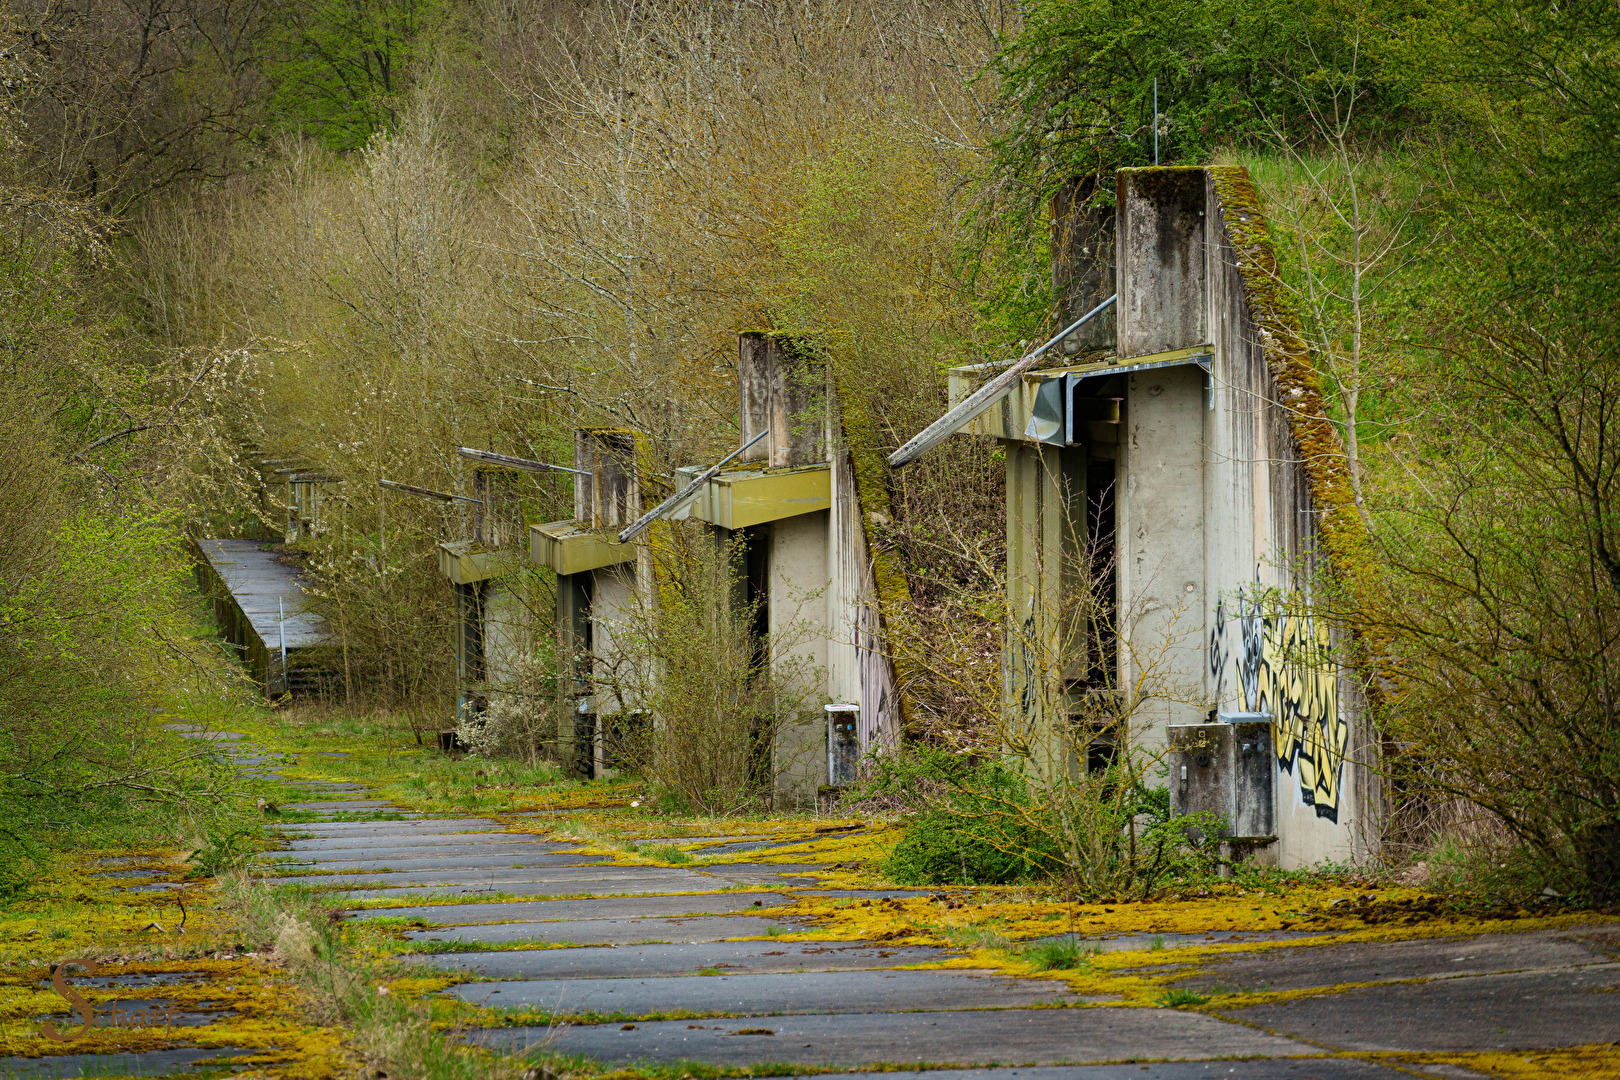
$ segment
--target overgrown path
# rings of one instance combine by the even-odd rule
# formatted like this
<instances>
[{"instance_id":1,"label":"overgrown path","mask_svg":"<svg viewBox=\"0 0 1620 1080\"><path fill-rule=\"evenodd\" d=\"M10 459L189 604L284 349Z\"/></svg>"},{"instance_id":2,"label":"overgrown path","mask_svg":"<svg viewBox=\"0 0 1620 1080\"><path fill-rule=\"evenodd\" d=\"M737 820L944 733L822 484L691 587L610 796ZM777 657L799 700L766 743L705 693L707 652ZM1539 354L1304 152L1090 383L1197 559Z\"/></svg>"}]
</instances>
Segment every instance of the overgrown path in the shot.
<instances>
[{"instance_id":1,"label":"overgrown path","mask_svg":"<svg viewBox=\"0 0 1620 1080\"><path fill-rule=\"evenodd\" d=\"M891 890L837 887L838 839L860 830L803 820L663 838L655 848L579 835L578 815L563 810L466 816L413 814L353 784L327 783L320 800L282 808L281 845L260 864L275 883L314 890L351 947L386 961L380 994L427 1003L442 1038L498 1055L517 1054L567 1076L632 1071L660 1076L948 1068L1022 1080L1225 1077L1361 1080L1414 1075L1519 1077L1616 1074L1620 1033L1620 928L1613 919L1573 916L1482 921L1439 915L1432 900L1359 894L1225 897L1174 903L1080 907L999 890ZM225 1052L282 1075L325 1075L338 1058L331 1037L310 1038L302 1051L289 1036L231 1029L217 999L196 1010L195 1048L174 1045L116 1063L78 1057L11 1056L0 1067L20 1077L172 1072ZM271 765L243 739L223 736L245 768ZM213 979L194 962L186 978Z\"/></svg>"},{"instance_id":2,"label":"overgrown path","mask_svg":"<svg viewBox=\"0 0 1620 1080\"><path fill-rule=\"evenodd\" d=\"M466 1005L458 1015L475 1045L549 1057L560 1071L584 1057L599 1068L697 1065L735 1069L1004 1066L1024 1078L1033 1066L1062 1066L1066 1077L1316 1077L1326 1080L1410 1075L1417 1053L1559 1046L1620 1040L1620 969L1611 953L1618 938L1593 927L1371 942L1353 931L1279 930L1233 934L1098 934L1085 944L1108 949L1108 963L1036 974L966 934L954 948L928 916L972 907L973 893L828 889L819 880L827 862L803 862L805 825L752 839L689 835L663 848L664 861L701 855L699 866L624 865L609 849L558 837L560 812L510 816L311 823L286 828L299 873L290 880L330 890L334 901L372 905L352 918L392 921L424 969L445 976L443 994ZM1142 1006L1144 988L1160 1004L1248 1006L1210 1011Z\"/></svg>"}]
</instances>

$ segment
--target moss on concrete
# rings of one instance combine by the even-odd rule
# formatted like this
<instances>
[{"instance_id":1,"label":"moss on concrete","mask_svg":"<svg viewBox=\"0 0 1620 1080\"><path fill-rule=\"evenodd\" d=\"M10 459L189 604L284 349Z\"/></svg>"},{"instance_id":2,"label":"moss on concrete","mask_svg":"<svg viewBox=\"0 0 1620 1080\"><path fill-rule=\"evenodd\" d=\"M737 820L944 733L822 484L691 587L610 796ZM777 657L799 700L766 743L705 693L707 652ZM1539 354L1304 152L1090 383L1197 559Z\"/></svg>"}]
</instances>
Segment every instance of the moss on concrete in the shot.
<instances>
[{"instance_id":1,"label":"moss on concrete","mask_svg":"<svg viewBox=\"0 0 1620 1080\"><path fill-rule=\"evenodd\" d=\"M1217 198L1217 210L1234 253L1252 320L1259 329L1263 353L1276 386L1279 402L1289 410L1291 429L1301 457L1313 503L1319 511L1318 532L1332 570L1342 582L1353 587L1364 582L1373 569L1367 531L1356 506L1346 454L1328 415L1319 375L1312 362L1299 317L1288 296L1258 191L1242 166L1209 167Z\"/></svg>"}]
</instances>

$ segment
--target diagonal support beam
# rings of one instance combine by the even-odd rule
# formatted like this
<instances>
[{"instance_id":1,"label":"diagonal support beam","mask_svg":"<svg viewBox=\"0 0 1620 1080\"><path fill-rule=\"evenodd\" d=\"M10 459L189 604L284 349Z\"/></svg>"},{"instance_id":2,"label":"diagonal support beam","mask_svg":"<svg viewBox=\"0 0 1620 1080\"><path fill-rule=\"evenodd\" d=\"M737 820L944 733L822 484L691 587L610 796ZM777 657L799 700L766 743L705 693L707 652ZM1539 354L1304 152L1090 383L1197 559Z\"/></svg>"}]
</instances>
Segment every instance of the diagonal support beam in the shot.
<instances>
[{"instance_id":1,"label":"diagonal support beam","mask_svg":"<svg viewBox=\"0 0 1620 1080\"><path fill-rule=\"evenodd\" d=\"M672 511L710 480L724 467L771 432L768 427L697 477L618 534L619 543L627 543L642 532L660 517Z\"/></svg>"},{"instance_id":2,"label":"diagonal support beam","mask_svg":"<svg viewBox=\"0 0 1620 1080\"><path fill-rule=\"evenodd\" d=\"M591 475L588 471L490 452L461 447L456 450L458 455L482 462L532 472L561 472L579 475Z\"/></svg>"},{"instance_id":3,"label":"diagonal support beam","mask_svg":"<svg viewBox=\"0 0 1620 1080\"><path fill-rule=\"evenodd\" d=\"M900 468L921 456L997 402L1016 385L1021 376L1033 368L1043 355L1057 343L1106 310L1117 301L1117 292L1036 349L1003 371L895 451L887 461L892 468Z\"/></svg>"},{"instance_id":4,"label":"diagonal support beam","mask_svg":"<svg viewBox=\"0 0 1620 1080\"><path fill-rule=\"evenodd\" d=\"M454 501L461 501L473 503L481 503L478 499L379 478L378 486L385 490L393 491L447 503Z\"/></svg>"}]
</instances>

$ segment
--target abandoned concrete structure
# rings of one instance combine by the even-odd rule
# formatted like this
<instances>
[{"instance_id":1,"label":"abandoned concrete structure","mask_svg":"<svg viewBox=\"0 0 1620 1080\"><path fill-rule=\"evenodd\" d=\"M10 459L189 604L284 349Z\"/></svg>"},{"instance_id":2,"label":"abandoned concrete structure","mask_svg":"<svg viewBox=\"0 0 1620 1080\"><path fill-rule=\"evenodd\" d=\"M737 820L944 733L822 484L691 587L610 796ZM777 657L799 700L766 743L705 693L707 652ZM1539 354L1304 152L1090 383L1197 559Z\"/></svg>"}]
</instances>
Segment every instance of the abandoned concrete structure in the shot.
<instances>
[{"instance_id":1,"label":"abandoned concrete structure","mask_svg":"<svg viewBox=\"0 0 1620 1080\"><path fill-rule=\"evenodd\" d=\"M635 434L625 429L589 428L575 430L574 515L569 520L533 525L529 531L530 560L555 572L555 621L552 628L559 655L573 666L574 677L559 714L557 754L575 774L605 777L616 767L611 725L624 722L633 707L622 702L598 698L597 689L605 673L601 668L614 651L614 632L644 590L651 569L635 545L618 542L613 533L631 523L643 510Z\"/></svg>"},{"instance_id":2,"label":"abandoned concrete structure","mask_svg":"<svg viewBox=\"0 0 1620 1080\"><path fill-rule=\"evenodd\" d=\"M827 367L814 351L778 334L748 333L739 338L739 423L743 445L764 434L736 463L702 485L672 516L704 521L729 534L741 534L747 550L747 600L762 612L760 634L784 645L771 653L780 675L787 667L816 671L817 686L803 688L827 704L823 720L779 737L773 752L777 758L779 794L789 802L810 803L819 787L852 781L855 760L875 748L899 744L899 703L887 651L881 646L881 628L855 476ZM700 469L680 469L682 480L695 479Z\"/></svg>"},{"instance_id":3,"label":"abandoned concrete structure","mask_svg":"<svg viewBox=\"0 0 1620 1080\"><path fill-rule=\"evenodd\" d=\"M1287 866L1358 857L1375 841L1378 792L1357 684L1328 636L1307 614L1312 583L1352 524L1341 455L1296 329L1276 298L1280 284L1255 193L1242 169L1157 168L1119 171L1114 207L1091 207L1086 184L1071 185L1057 203L1054 270L1064 325L1099 306L1108 309L1064 340L1057 365L1025 372L998 401L956 429L999 439L1006 451L1008 612L1004 673L1007 712L1013 723L1042 734L1038 768L1073 768L1105 762L1124 722L1140 745L1164 749L1173 804L1183 810L1217 810L1257 858ZM952 403L963 402L996 371L989 365L951 371Z\"/></svg>"},{"instance_id":4,"label":"abandoned concrete structure","mask_svg":"<svg viewBox=\"0 0 1620 1080\"><path fill-rule=\"evenodd\" d=\"M899 734L898 704L888 660L877 644L879 629L853 473L838 430L824 366L783 338L747 333L739 341L739 417L744 450L736 460L663 509L666 520L704 522L719 540L738 540L743 554L736 594L756 612L755 632L760 642L788 643L772 655L775 674L814 672L815 685L798 688L826 707L822 721L777 735L772 745L780 796L790 802L811 803L820 787L853 779L854 761L875 746L895 744ZM609 699L603 665L614 653L614 634L639 596L651 595L652 561L646 546L617 537L643 513L633 433L615 429L581 429L576 435L576 501L574 518L531 527L531 559L557 573L556 631L564 653L578 658L573 702L559 732L560 747L576 746L575 771L602 776L612 768L612 725L639 723L634 703ZM675 487L691 486L708 469L677 469Z\"/></svg>"},{"instance_id":5,"label":"abandoned concrete structure","mask_svg":"<svg viewBox=\"0 0 1620 1080\"><path fill-rule=\"evenodd\" d=\"M235 648L253 676L254 682L267 699L306 693L316 689L323 673L317 651L326 636L322 618L304 611L305 595L295 568L279 558L275 547L253 539L207 539L198 541L196 571L199 589L209 598L216 624L220 627L226 642Z\"/></svg>"},{"instance_id":6,"label":"abandoned concrete structure","mask_svg":"<svg viewBox=\"0 0 1620 1080\"><path fill-rule=\"evenodd\" d=\"M491 688L509 685L533 649L533 619L520 571L523 563L524 521L519 484L521 472L508 466L481 464L473 469L473 496L465 498L470 510L470 539L439 543L439 570L451 584L455 599L455 649L457 673L457 724L484 713ZM415 488L412 493L445 501L459 497Z\"/></svg>"}]
</instances>

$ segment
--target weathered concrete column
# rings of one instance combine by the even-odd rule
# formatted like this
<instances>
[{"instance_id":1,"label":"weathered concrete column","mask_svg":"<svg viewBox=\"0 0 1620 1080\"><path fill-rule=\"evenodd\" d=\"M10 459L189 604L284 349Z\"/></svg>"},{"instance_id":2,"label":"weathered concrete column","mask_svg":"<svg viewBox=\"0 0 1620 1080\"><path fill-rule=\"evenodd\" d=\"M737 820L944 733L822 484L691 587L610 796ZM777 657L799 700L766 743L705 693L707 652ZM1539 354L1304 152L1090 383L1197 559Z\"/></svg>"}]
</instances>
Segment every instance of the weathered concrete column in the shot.
<instances>
[{"instance_id":1,"label":"weathered concrete column","mask_svg":"<svg viewBox=\"0 0 1620 1080\"><path fill-rule=\"evenodd\" d=\"M1005 446L1007 487L1007 617L1004 670L1004 719L1008 748L1048 776L1069 767L1069 741L1061 729L1067 718L1069 685L1085 662L1084 629L1074 624L1085 537L1086 457L1085 447L1050 447L1034 443L1008 441Z\"/></svg>"},{"instance_id":2,"label":"weathered concrete column","mask_svg":"<svg viewBox=\"0 0 1620 1080\"><path fill-rule=\"evenodd\" d=\"M1057 310L1054 322L1059 327L1067 326L1115 293L1114 207L1091 205L1099 189L1095 176L1072 179L1061 187L1052 200L1052 277ZM1110 309L1067 338L1061 346L1065 355L1114 348L1116 332L1116 313Z\"/></svg>"}]
</instances>

